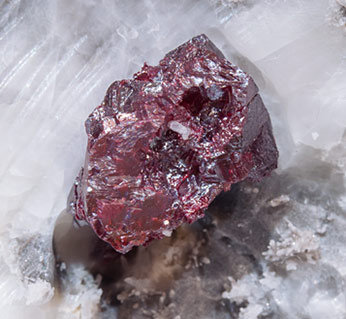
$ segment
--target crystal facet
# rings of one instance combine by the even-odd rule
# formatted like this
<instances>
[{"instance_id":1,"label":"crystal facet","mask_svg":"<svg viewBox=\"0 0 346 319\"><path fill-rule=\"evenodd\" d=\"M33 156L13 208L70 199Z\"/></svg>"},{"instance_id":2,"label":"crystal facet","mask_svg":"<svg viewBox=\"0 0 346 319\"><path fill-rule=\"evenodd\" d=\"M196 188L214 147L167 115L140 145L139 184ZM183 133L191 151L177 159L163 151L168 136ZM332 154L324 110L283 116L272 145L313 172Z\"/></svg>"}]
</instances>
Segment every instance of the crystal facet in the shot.
<instances>
[{"instance_id":1,"label":"crystal facet","mask_svg":"<svg viewBox=\"0 0 346 319\"><path fill-rule=\"evenodd\" d=\"M204 211L215 197L222 191L229 190L231 185L247 178L257 181L277 167L278 154L273 135L269 116L258 93L258 89L251 77L227 60L211 41L204 35L199 35L167 54L157 66L145 66L129 80L116 81L109 88L102 104L93 111L86 121L88 140L85 164L76 180L73 205L76 218L87 221L99 237L113 246L118 252L126 253L134 246L144 245L153 239L160 239L185 222L191 223L204 215Z\"/></svg>"}]
</instances>

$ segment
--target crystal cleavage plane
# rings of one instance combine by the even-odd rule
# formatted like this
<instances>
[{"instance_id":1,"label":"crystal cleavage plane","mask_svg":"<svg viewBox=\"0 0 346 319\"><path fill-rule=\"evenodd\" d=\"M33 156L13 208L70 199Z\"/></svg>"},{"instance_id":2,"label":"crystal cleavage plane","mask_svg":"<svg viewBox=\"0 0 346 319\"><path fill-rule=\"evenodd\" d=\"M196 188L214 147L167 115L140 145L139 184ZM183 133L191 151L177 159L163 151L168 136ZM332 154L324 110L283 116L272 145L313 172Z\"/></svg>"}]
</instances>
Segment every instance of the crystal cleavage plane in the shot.
<instances>
[{"instance_id":1,"label":"crystal cleavage plane","mask_svg":"<svg viewBox=\"0 0 346 319\"><path fill-rule=\"evenodd\" d=\"M258 181L277 167L278 154L268 113L258 93L258 89L252 78L236 66L229 62L214 44L204 35L200 35L183 44L166 55L157 66L144 65L130 80L115 81L109 88L102 104L91 113L85 123L88 140L85 163L74 185L72 205L76 220L85 220L100 238L107 242L118 252L125 253L133 248L168 235L184 222L191 223L204 216L204 211L220 192L229 190L231 185L247 178Z\"/></svg>"}]
</instances>

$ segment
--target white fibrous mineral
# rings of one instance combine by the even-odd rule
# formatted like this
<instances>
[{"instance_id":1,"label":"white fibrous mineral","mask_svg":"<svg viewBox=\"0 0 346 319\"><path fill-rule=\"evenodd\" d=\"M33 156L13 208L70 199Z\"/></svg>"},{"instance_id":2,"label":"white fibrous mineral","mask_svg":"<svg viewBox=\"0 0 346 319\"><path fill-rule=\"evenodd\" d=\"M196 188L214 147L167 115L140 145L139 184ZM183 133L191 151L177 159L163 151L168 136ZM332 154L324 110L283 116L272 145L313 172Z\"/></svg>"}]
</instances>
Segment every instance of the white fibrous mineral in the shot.
<instances>
[{"instance_id":1,"label":"white fibrous mineral","mask_svg":"<svg viewBox=\"0 0 346 319\"><path fill-rule=\"evenodd\" d=\"M65 319L73 318L90 319L97 317L100 310L100 303L102 291L98 286L98 284L90 273L80 265L74 265L63 271L62 288L62 298L58 302L58 309L57 307L58 318Z\"/></svg>"},{"instance_id":2,"label":"white fibrous mineral","mask_svg":"<svg viewBox=\"0 0 346 319\"><path fill-rule=\"evenodd\" d=\"M303 260L309 263L315 263L320 256L319 249L319 243L318 239L312 231L308 230L301 230L294 226L291 222L287 221L287 228L280 233L280 239L276 241L271 239L268 246L268 250L263 253L266 260L278 266L282 266L288 270L293 270L297 269L297 263Z\"/></svg>"},{"instance_id":3,"label":"white fibrous mineral","mask_svg":"<svg viewBox=\"0 0 346 319\"><path fill-rule=\"evenodd\" d=\"M269 206L274 207L275 207L288 203L290 199L289 200L289 196L285 195L280 195L280 196L269 201Z\"/></svg>"}]
</instances>

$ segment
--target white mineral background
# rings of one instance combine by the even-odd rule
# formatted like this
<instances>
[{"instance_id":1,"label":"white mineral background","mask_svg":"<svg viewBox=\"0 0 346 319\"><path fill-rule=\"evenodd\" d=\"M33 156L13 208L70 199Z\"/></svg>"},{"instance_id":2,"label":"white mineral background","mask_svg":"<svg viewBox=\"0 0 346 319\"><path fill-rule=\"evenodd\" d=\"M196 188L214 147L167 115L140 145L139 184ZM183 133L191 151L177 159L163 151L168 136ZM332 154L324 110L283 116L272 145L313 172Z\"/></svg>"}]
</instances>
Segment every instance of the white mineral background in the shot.
<instances>
[{"instance_id":1,"label":"white mineral background","mask_svg":"<svg viewBox=\"0 0 346 319\"><path fill-rule=\"evenodd\" d=\"M0 0L0 217L0 317L4 319L19 318L97 318L102 291L97 282L81 265L69 269L63 283L65 289L59 294L54 284L54 259L52 245L52 235L56 218L65 207L70 188L83 160L86 142L83 123L87 116L102 100L107 87L116 79L128 78L146 62L154 65L166 52L196 35L206 33L228 58L251 74L259 86L264 100L270 112L280 152L280 166L277 174L296 176L293 184L286 183L279 196L267 200L272 209L288 204L292 207L275 227L267 250L262 255L263 275L251 273L236 281L230 272L229 287L219 297L241 305L238 318L267 318L346 319L346 198L345 185L346 159L346 4L344 0L212 0L208 1L186 0L177 1L163 0L124 1L88 0ZM301 189L309 188L308 197ZM207 313L198 318L212 318Z\"/></svg>"}]
</instances>

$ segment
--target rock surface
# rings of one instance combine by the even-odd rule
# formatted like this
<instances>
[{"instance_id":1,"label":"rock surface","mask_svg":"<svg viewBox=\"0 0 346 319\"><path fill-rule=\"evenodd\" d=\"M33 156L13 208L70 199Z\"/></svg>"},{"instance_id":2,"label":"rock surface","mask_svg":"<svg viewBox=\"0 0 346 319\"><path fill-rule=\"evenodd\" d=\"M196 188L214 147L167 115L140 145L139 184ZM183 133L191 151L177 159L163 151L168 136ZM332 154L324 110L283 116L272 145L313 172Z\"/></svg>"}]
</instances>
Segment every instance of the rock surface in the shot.
<instances>
[{"instance_id":1,"label":"rock surface","mask_svg":"<svg viewBox=\"0 0 346 319\"><path fill-rule=\"evenodd\" d=\"M277 166L278 153L273 136L269 115L258 93L258 89L251 77L225 59L223 55L205 35L199 35L169 53L154 67L146 65L130 80L115 81L109 88L102 104L93 111L86 122L88 142L85 164L75 184L73 204L77 220L87 220L99 237L109 243L117 252L126 253L134 246L140 246L154 239L160 239L185 222L191 223L204 216L204 211L221 191L230 189L230 185L248 178L258 180L267 175Z\"/></svg>"}]
</instances>

